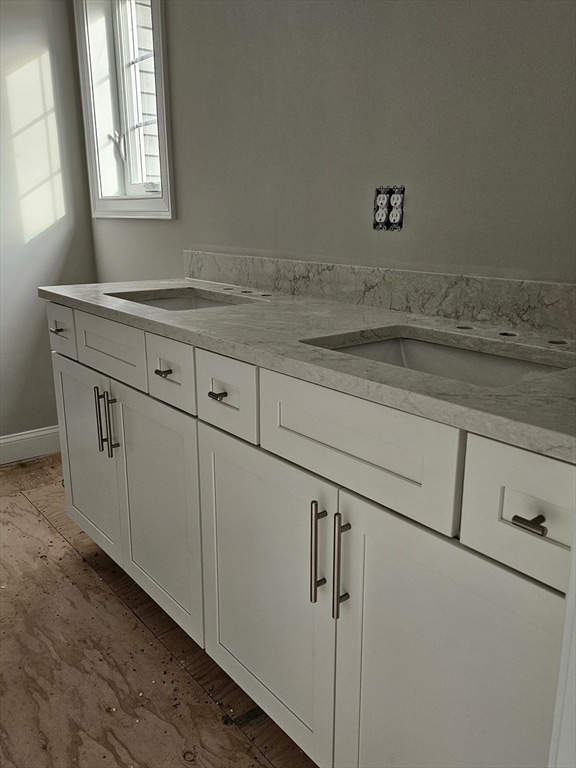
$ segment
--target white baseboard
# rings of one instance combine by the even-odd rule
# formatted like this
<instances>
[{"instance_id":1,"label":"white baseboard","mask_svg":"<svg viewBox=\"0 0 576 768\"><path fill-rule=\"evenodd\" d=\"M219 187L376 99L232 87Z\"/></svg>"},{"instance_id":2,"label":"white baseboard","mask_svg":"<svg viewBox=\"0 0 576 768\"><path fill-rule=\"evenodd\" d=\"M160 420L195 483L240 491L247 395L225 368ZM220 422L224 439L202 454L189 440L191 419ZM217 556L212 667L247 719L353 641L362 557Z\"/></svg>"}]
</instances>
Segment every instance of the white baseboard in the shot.
<instances>
[{"instance_id":1,"label":"white baseboard","mask_svg":"<svg viewBox=\"0 0 576 768\"><path fill-rule=\"evenodd\" d=\"M6 464L59 452L60 448L58 426L49 427L0 437L0 464Z\"/></svg>"}]
</instances>

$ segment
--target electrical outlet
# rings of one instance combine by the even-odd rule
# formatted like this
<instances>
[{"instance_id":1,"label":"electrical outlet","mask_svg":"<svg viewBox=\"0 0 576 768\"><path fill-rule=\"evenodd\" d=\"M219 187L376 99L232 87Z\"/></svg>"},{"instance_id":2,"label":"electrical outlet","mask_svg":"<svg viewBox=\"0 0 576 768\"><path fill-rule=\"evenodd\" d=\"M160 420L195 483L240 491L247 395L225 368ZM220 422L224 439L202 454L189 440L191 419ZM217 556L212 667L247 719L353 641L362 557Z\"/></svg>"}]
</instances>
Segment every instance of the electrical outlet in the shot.
<instances>
[{"instance_id":1,"label":"electrical outlet","mask_svg":"<svg viewBox=\"0 0 576 768\"><path fill-rule=\"evenodd\" d=\"M394 186L392 187L380 187L376 188L374 200L373 219L373 228L380 231L397 231L402 230L405 186Z\"/></svg>"}]
</instances>

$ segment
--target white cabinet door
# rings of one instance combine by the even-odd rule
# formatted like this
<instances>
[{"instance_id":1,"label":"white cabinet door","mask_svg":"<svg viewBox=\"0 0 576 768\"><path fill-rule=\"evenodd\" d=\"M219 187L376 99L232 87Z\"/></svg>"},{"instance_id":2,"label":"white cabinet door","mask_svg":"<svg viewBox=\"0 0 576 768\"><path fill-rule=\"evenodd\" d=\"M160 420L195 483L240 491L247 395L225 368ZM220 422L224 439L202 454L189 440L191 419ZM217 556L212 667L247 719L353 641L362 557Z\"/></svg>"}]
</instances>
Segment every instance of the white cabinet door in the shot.
<instances>
[{"instance_id":1,"label":"white cabinet door","mask_svg":"<svg viewBox=\"0 0 576 768\"><path fill-rule=\"evenodd\" d=\"M307 753L322 768L332 765L335 628L330 611L330 520L337 504L337 491L332 485L203 424L199 424L200 476L205 574L206 649L219 665L234 678ZM318 578L328 582L318 588L317 603L310 601L311 539L311 512L314 499L321 514L325 510L329 513L318 520Z\"/></svg>"},{"instance_id":2,"label":"white cabinet door","mask_svg":"<svg viewBox=\"0 0 576 768\"><path fill-rule=\"evenodd\" d=\"M98 545L122 565L122 547L118 495L118 474L119 450L111 447L116 443L114 404L108 406L109 419L106 418L105 392L110 396L110 380L98 373L66 358L53 353L53 362L66 496L69 515Z\"/></svg>"},{"instance_id":3,"label":"white cabinet door","mask_svg":"<svg viewBox=\"0 0 576 768\"><path fill-rule=\"evenodd\" d=\"M338 654L336 680L335 765L341 768L439 768L525 768L546 766L551 729L565 601L559 595L466 550L454 543L343 491L339 501L343 522L352 526L342 537L342 589L351 595L342 605L338 628Z\"/></svg>"},{"instance_id":4,"label":"white cabinet door","mask_svg":"<svg viewBox=\"0 0 576 768\"><path fill-rule=\"evenodd\" d=\"M199 500L198 494L197 427L195 419L117 382L112 382L113 392L121 417L121 440L124 457L120 474L122 517L126 527L124 569L197 642L203 646L202 575Z\"/></svg>"}]
</instances>

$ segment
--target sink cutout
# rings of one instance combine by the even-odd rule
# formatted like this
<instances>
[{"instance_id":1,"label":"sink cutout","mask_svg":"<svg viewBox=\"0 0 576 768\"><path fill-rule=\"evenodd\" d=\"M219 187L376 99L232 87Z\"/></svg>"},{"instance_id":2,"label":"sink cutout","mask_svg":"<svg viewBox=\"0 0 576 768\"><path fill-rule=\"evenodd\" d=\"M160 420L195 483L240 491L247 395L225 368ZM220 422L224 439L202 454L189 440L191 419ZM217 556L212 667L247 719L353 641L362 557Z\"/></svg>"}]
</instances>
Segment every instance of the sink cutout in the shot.
<instances>
[{"instance_id":1,"label":"sink cutout","mask_svg":"<svg viewBox=\"0 0 576 768\"><path fill-rule=\"evenodd\" d=\"M426 329L405 328L397 329L398 335L374 341L357 338L359 334L351 334L347 340L344 336L328 337L321 339L302 340L304 343L329 349L341 353L484 387L505 387L568 368L570 364L547 360L545 363L506 354L510 342L493 342L492 347L498 354L451 345L462 342L463 337ZM525 357L534 354L534 350L526 350ZM412 338L420 333L425 339ZM376 330L361 333L371 333L373 340ZM388 334L395 330L387 329ZM517 349L513 354L520 354Z\"/></svg>"},{"instance_id":2,"label":"sink cutout","mask_svg":"<svg viewBox=\"0 0 576 768\"><path fill-rule=\"evenodd\" d=\"M193 310L224 307L239 304L251 303L260 300L255 297L240 296L231 294L225 294L215 291L193 288L174 288L108 293L104 295L123 299L140 304L172 311Z\"/></svg>"}]
</instances>

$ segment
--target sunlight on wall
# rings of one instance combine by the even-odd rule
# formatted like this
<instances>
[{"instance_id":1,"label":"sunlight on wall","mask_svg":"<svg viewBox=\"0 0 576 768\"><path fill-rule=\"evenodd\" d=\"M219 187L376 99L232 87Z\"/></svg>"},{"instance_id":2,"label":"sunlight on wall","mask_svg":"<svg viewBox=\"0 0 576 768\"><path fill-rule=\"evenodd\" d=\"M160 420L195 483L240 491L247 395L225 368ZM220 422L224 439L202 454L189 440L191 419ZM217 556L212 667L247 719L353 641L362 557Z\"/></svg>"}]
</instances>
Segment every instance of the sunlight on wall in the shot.
<instances>
[{"instance_id":1,"label":"sunlight on wall","mask_svg":"<svg viewBox=\"0 0 576 768\"><path fill-rule=\"evenodd\" d=\"M62 178L58 132L49 52L46 51L6 77L7 98L10 120L24 242L28 242L64 216L66 211Z\"/></svg>"}]
</instances>

